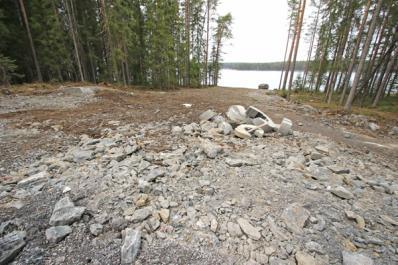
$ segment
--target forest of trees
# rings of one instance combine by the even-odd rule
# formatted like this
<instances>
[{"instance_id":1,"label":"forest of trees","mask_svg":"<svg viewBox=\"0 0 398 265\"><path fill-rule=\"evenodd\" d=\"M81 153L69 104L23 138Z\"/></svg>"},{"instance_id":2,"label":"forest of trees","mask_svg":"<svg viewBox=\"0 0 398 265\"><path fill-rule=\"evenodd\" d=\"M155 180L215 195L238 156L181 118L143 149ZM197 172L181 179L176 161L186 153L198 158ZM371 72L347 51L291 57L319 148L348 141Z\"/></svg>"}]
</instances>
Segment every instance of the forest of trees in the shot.
<instances>
[{"instance_id":1,"label":"forest of trees","mask_svg":"<svg viewBox=\"0 0 398 265\"><path fill-rule=\"evenodd\" d=\"M398 0L311 0L310 5L315 11L308 22L304 22L307 0L289 0L290 15L289 19L290 25L286 47L283 71L280 82L280 89L284 90L303 89L311 91L324 91L326 100L329 104L334 96L338 94L340 103L346 111L350 111L355 100L360 105L369 104L376 107L381 98L388 96L397 91L398 73ZM297 53L300 43L300 36L306 31L309 47L307 60L302 78L293 82L293 75L297 68L296 63ZM308 30L304 30L307 23Z\"/></svg>"},{"instance_id":2,"label":"forest of trees","mask_svg":"<svg viewBox=\"0 0 398 265\"><path fill-rule=\"evenodd\" d=\"M28 82L69 81L105 82L129 85L144 85L167 88L185 86L217 85L223 45L231 36L232 15L228 14L221 16L217 13L218 0L28 0L0 0L0 84Z\"/></svg>"}]
</instances>

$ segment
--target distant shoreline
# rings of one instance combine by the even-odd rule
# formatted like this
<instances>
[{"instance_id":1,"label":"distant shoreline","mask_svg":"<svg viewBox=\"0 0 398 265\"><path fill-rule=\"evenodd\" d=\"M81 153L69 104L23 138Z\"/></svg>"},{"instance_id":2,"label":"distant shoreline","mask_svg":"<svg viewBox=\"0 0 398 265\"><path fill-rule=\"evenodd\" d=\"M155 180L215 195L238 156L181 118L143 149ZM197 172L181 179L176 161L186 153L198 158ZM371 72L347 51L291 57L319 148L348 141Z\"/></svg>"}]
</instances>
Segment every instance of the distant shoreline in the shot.
<instances>
[{"instance_id":1,"label":"distant shoreline","mask_svg":"<svg viewBox=\"0 0 398 265\"><path fill-rule=\"evenodd\" d=\"M245 71L282 71L284 62L257 63L252 63L232 62L228 62L226 63L222 63L221 66L222 69L238 70ZM304 71L306 62L304 61L297 61L295 70L298 71Z\"/></svg>"}]
</instances>

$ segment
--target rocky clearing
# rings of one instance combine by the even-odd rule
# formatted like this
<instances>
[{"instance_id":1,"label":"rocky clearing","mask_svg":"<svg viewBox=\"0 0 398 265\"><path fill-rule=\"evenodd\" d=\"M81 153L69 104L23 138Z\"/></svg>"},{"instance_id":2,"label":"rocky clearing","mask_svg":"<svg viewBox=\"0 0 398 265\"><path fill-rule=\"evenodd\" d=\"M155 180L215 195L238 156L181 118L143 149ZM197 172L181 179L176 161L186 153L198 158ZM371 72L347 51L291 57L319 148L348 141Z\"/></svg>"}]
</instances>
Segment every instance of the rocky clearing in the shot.
<instances>
[{"instance_id":1,"label":"rocky clearing","mask_svg":"<svg viewBox=\"0 0 398 265\"><path fill-rule=\"evenodd\" d=\"M342 115L318 111L312 107L294 104L259 90L215 88L207 89L187 89L169 92L136 90L121 91L108 88L78 89L62 88L0 96L0 264L123 264L297 264L301 265L324 264L398 264L398 163L397 120L378 122L356 115ZM258 107L279 124L285 116L293 121L293 131L287 135L271 132L246 139L236 138L228 128L229 120L225 114L229 107L235 104ZM201 116L208 109L214 110L219 115Z\"/></svg>"}]
</instances>

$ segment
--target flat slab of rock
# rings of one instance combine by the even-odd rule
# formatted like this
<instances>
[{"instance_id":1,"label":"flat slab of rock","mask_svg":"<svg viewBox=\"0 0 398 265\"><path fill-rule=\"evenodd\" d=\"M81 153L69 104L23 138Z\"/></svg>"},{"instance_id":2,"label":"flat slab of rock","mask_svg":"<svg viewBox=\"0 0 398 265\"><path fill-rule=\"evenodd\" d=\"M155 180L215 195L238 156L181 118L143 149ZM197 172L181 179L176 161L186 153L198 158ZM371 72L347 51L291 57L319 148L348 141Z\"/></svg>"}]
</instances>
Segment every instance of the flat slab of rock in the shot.
<instances>
[{"instance_id":1,"label":"flat slab of rock","mask_svg":"<svg viewBox=\"0 0 398 265\"><path fill-rule=\"evenodd\" d=\"M72 228L69 226L55 226L57 227L52 227L46 230L46 238L49 242L53 243L57 243L64 239L65 237L71 233L72 233Z\"/></svg>"},{"instance_id":2,"label":"flat slab of rock","mask_svg":"<svg viewBox=\"0 0 398 265\"><path fill-rule=\"evenodd\" d=\"M18 254L24 247L26 244L25 240L26 236L26 232L22 231L15 231L11 233L4 236L4 237L0 238L0 264L3 265L9 264Z\"/></svg>"},{"instance_id":3,"label":"flat slab of rock","mask_svg":"<svg viewBox=\"0 0 398 265\"><path fill-rule=\"evenodd\" d=\"M52 226L56 226L69 225L81 219L81 217L85 211L86 207L75 207L73 202L71 201L69 197L65 197L56 203L52 215L50 219L50 225Z\"/></svg>"},{"instance_id":4,"label":"flat slab of rock","mask_svg":"<svg viewBox=\"0 0 398 265\"><path fill-rule=\"evenodd\" d=\"M261 237L261 235L257 228L256 228L250 224L250 222L245 219L241 218L240 217L237 221L240 227L245 234L250 238L255 240L259 240Z\"/></svg>"},{"instance_id":5,"label":"flat slab of rock","mask_svg":"<svg viewBox=\"0 0 398 265\"><path fill-rule=\"evenodd\" d=\"M141 238L142 234L140 230L135 230L131 228L127 228L125 231L125 236L121 250L121 264L124 265L129 265L134 264L141 247Z\"/></svg>"},{"instance_id":6,"label":"flat slab of rock","mask_svg":"<svg viewBox=\"0 0 398 265\"><path fill-rule=\"evenodd\" d=\"M310 212L297 203L294 203L289 206L283 211L282 216L281 216L287 227L292 233L296 233L299 234L303 232L303 228L306 222L310 215Z\"/></svg>"},{"instance_id":7,"label":"flat slab of rock","mask_svg":"<svg viewBox=\"0 0 398 265\"><path fill-rule=\"evenodd\" d=\"M251 131L255 132L253 131L258 127L251 125L241 125L236 128L235 127L234 133L236 137L243 139L247 139L251 138L252 134L251 136L250 130Z\"/></svg>"},{"instance_id":8,"label":"flat slab of rock","mask_svg":"<svg viewBox=\"0 0 398 265\"><path fill-rule=\"evenodd\" d=\"M343 260L343 265L374 265L374 263L372 259L364 255L356 253L352 253L345 251L342 252Z\"/></svg>"},{"instance_id":9,"label":"flat slab of rock","mask_svg":"<svg viewBox=\"0 0 398 265\"><path fill-rule=\"evenodd\" d=\"M341 186L340 186L333 188L331 191L334 195L343 199L353 199L354 197L354 195L349 191L343 187Z\"/></svg>"},{"instance_id":10,"label":"flat slab of rock","mask_svg":"<svg viewBox=\"0 0 398 265\"><path fill-rule=\"evenodd\" d=\"M35 184L47 181L49 175L47 172L43 171L44 172L40 172L29 177L18 182L17 186L23 186L33 184L31 183Z\"/></svg>"}]
</instances>

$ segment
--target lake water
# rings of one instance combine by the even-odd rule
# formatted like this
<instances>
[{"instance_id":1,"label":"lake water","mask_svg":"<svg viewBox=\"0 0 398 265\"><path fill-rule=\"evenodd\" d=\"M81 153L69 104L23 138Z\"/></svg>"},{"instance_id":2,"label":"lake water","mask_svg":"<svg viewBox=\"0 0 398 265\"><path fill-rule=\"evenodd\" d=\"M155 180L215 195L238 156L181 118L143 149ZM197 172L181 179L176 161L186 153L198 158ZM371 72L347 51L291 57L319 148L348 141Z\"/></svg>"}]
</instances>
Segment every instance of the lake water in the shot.
<instances>
[{"instance_id":1,"label":"lake water","mask_svg":"<svg viewBox=\"0 0 398 265\"><path fill-rule=\"evenodd\" d=\"M248 88L257 89L259 84L265 83L269 85L271 89L277 89L279 85L280 79L281 71L244 71L225 69L221 69L221 77L219 81L219 86L228 87ZM303 72L295 72L295 78L300 75L302 76Z\"/></svg>"}]
</instances>

